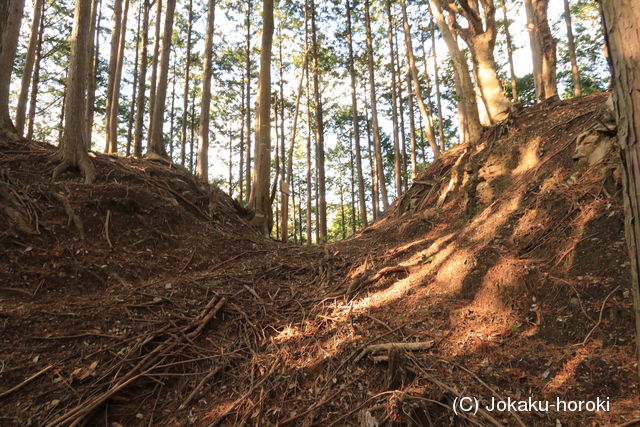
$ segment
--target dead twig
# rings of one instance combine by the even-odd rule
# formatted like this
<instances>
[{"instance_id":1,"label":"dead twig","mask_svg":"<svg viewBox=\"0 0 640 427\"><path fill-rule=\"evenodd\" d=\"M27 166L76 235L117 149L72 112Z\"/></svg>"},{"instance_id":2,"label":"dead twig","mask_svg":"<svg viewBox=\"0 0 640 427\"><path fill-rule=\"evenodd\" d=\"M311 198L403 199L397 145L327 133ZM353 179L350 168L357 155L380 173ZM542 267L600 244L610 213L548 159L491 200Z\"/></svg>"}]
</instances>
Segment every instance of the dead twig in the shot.
<instances>
[{"instance_id":1,"label":"dead twig","mask_svg":"<svg viewBox=\"0 0 640 427\"><path fill-rule=\"evenodd\" d=\"M616 288L607 295L602 304L599 315L598 320L596 323L586 336L582 343L576 345L580 345L584 346L585 345L592 334L602 322L602 320L604 309L608 300L620 287L620 285L619 284Z\"/></svg>"},{"instance_id":2,"label":"dead twig","mask_svg":"<svg viewBox=\"0 0 640 427\"><path fill-rule=\"evenodd\" d=\"M218 373L222 368L218 367L205 376L196 386L181 405L177 408L180 410L185 409L189 405L192 400L209 379Z\"/></svg>"},{"instance_id":3,"label":"dead twig","mask_svg":"<svg viewBox=\"0 0 640 427\"><path fill-rule=\"evenodd\" d=\"M110 240L109 233L109 227L111 212L110 210L107 210L107 213L104 226L105 237L107 242L108 243L110 248L114 248Z\"/></svg>"},{"instance_id":4,"label":"dead twig","mask_svg":"<svg viewBox=\"0 0 640 427\"><path fill-rule=\"evenodd\" d=\"M48 365L48 366L39 371L19 384L5 391L0 393L0 398L3 398L22 388L48 371L53 368L53 365Z\"/></svg>"},{"instance_id":5,"label":"dead twig","mask_svg":"<svg viewBox=\"0 0 640 427\"><path fill-rule=\"evenodd\" d=\"M375 344L366 346L354 360L354 363L357 362L364 357L367 353L376 353L374 352L396 349L410 351L414 351L425 350L429 349L433 347L434 341L430 341L422 342L398 343L393 343Z\"/></svg>"}]
</instances>

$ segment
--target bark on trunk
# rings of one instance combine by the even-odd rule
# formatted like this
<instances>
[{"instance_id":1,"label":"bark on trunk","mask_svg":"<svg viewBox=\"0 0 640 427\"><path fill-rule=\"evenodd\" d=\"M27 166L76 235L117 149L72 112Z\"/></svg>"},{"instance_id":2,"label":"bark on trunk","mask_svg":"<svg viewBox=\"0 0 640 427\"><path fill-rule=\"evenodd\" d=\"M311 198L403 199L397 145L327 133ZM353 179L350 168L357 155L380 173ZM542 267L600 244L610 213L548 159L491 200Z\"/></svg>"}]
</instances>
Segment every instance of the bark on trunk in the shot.
<instances>
[{"instance_id":1,"label":"bark on trunk","mask_svg":"<svg viewBox=\"0 0 640 427\"><path fill-rule=\"evenodd\" d=\"M355 143L355 158L358 187L358 198L359 202L360 218L364 227L368 226L367 213L364 180L362 166L362 158L360 142L360 131L356 91L356 78L354 62L352 33L351 10L350 0L346 0L347 28L347 32L349 59L349 69L351 89L352 124Z\"/></svg>"},{"instance_id":2,"label":"bark on trunk","mask_svg":"<svg viewBox=\"0 0 640 427\"><path fill-rule=\"evenodd\" d=\"M162 53L159 65L159 72L153 111L152 127L150 131L150 151L162 156L166 156L163 138L164 109L166 98L171 47L174 15L176 0L168 0L167 3L163 33Z\"/></svg>"},{"instance_id":3,"label":"bark on trunk","mask_svg":"<svg viewBox=\"0 0 640 427\"><path fill-rule=\"evenodd\" d=\"M640 11L635 0L603 0L600 4L603 12L605 32L613 78L613 97L618 126L618 141L621 147L623 173L626 239L631 263L631 283L636 324L636 352L638 369L640 375L640 283L639 279L640 261L640 93L637 89L640 85L640 69L638 65L640 58Z\"/></svg>"},{"instance_id":4,"label":"bark on trunk","mask_svg":"<svg viewBox=\"0 0 640 427\"><path fill-rule=\"evenodd\" d=\"M375 77L374 70L373 45L371 25L369 0L365 0L365 18L366 36L369 78L372 126L375 162L380 194L384 210L388 208L389 204L384 174L378 117L377 106Z\"/></svg>"},{"instance_id":5,"label":"bark on trunk","mask_svg":"<svg viewBox=\"0 0 640 427\"><path fill-rule=\"evenodd\" d=\"M251 223L267 236L269 232L268 222L271 215L271 207L269 194L270 174L270 160L271 142L270 135L271 125L270 120L271 102L270 98L271 80L271 60L272 40L274 28L273 7L273 0L263 0L263 7L262 18L263 22L260 63L258 97L256 108L256 129L255 168L249 205L255 209L255 215Z\"/></svg>"},{"instance_id":6,"label":"bark on trunk","mask_svg":"<svg viewBox=\"0 0 640 427\"><path fill-rule=\"evenodd\" d=\"M31 29L29 41L21 83L21 87L18 99L16 114L16 127L18 134L22 136L24 133L26 114L27 103L28 99L30 84L34 66L39 37L40 21L42 16L43 0L35 0L33 7L33 16L31 25Z\"/></svg>"},{"instance_id":7,"label":"bark on trunk","mask_svg":"<svg viewBox=\"0 0 640 427\"><path fill-rule=\"evenodd\" d=\"M0 6L0 132L4 131L12 134L16 134L16 129L10 117L9 108L9 100L11 79L13 63L15 58L24 6L24 0L4 0Z\"/></svg>"},{"instance_id":8,"label":"bark on trunk","mask_svg":"<svg viewBox=\"0 0 640 427\"><path fill-rule=\"evenodd\" d=\"M70 42L71 48L67 77L67 95L66 110L63 136L60 144L59 153L61 157L61 164L56 167L53 172L53 179L57 178L62 172L70 168L79 168L85 177L85 184L91 184L95 179L95 169L86 151L84 118L84 108L86 85L86 71L89 65L89 40L91 13L91 3L84 0L76 0L73 30Z\"/></svg>"},{"instance_id":9,"label":"bark on trunk","mask_svg":"<svg viewBox=\"0 0 640 427\"><path fill-rule=\"evenodd\" d=\"M211 96L212 61L213 51L213 39L215 24L215 14L216 0L208 0L207 25L205 40L205 47L203 67L203 75L201 109L199 128L199 147L197 167L198 175L202 178L208 181L208 160L210 108Z\"/></svg>"}]
</instances>

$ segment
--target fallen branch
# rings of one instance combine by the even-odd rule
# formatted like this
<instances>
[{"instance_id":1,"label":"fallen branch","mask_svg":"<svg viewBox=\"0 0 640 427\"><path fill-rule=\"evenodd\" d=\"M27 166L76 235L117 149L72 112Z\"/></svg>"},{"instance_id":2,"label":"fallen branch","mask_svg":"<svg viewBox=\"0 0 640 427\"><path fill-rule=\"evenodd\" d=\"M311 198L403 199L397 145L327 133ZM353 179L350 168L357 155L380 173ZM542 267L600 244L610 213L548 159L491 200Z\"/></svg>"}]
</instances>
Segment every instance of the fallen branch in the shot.
<instances>
[{"instance_id":1,"label":"fallen branch","mask_svg":"<svg viewBox=\"0 0 640 427\"><path fill-rule=\"evenodd\" d=\"M376 344L370 345L364 348L360 353L354 360L354 363L357 362L364 357L367 353L373 353L387 350L396 349L408 351L416 351L425 350L429 349L433 347L434 341L427 341L425 342L397 343L392 343Z\"/></svg>"},{"instance_id":2,"label":"fallen branch","mask_svg":"<svg viewBox=\"0 0 640 427\"><path fill-rule=\"evenodd\" d=\"M48 371L53 368L53 365L49 365L25 380L21 383L15 386L10 389L0 393L0 398L3 398L22 388Z\"/></svg>"}]
</instances>

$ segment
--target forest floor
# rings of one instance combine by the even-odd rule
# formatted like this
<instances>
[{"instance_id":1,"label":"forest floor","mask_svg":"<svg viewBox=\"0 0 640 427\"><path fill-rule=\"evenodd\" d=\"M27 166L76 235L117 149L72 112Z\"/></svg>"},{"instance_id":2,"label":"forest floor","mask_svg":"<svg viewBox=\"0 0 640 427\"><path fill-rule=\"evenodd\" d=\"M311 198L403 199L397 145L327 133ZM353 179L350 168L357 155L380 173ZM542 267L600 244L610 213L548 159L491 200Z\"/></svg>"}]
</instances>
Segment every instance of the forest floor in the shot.
<instances>
[{"instance_id":1,"label":"forest floor","mask_svg":"<svg viewBox=\"0 0 640 427\"><path fill-rule=\"evenodd\" d=\"M152 160L93 155L99 176L95 184L85 185L72 172L51 183L54 147L36 142L0 140L0 425L314 425L323 426L362 425L631 425L640 418L640 386L634 361L634 329L620 191L602 166L575 174L572 156L576 136L598 119L606 93L558 103L544 103L524 110L488 132L476 146L456 146L434 163L379 221L347 240L321 246L303 247L264 239L247 225L241 208L217 188L209 188L182 169ZM463 396L477 397L484 407L493 399L586 401L604 398L610 411L542 409L530 412L479 410L476 415L452 412L454 401ZM404 343L390 350L371 345Z\"/></svg>"}]
</instances>

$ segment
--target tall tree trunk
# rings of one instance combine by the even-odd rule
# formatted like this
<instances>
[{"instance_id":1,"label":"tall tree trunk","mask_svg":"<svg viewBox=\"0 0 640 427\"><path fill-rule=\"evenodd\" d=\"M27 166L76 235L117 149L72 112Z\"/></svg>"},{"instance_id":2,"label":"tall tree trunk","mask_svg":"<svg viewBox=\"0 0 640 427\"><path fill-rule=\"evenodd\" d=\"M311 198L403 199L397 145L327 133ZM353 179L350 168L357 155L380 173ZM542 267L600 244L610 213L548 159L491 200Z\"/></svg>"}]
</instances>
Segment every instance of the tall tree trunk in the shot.
<instances>
[{"instance_id":1,"label":"tall tree trunk","mask_svg":"<svg viewBox=\"0 0 640 427\"><path fill-rule=\"evenodd\" d=\"M245 104L245 85L243 80L241 87L241 108L239 132L240 134L240 155L238 167L239 171L239 196L238 200L242 202L244 201L244 190L245 186L244 181L244 170L245 166L244 159L245 142L244 137L245 133L244 132L245 113L246 109Z\"/></svg>"},{"instance_id":2,"label":"tall tree trunk","mask_svg":"<svg viewBox=\"0 0 640 427\"><path fill-rule=\"evenodd\" d=\"M387 15L387 30L390 53L391 85L391 102L392 128L394 155L394 173L396 192L397 197L402 194L402 181L401 164L400 151L399 130L397 110L398 101L397 98L397 93L396 72L394 63L395 53L395 49L393 41L393 17L391 13L391 0L385 0L385 7Z\"/></svg>"},{"instance_id":3,"label":"tall tree trunk","mask_svg":"<svg viewBox=\"0 0 640 427\"><path fill-rule=\"evenodd\" d=\"M372 36L369 0L365 0L365 18L366 36L369 78L372 126L375 162L380 194L384 210L387 210L389 204L384 174L380 136L380 131L378 121L375 78L374 69L375 65L373 55L373 40Z\"/></svg>"},{"instance_id":4,"label":"tall tree trunk","mask_svg":"<svg viewBox=\"0 0 640 427\"><path fill-rule=\"evenodd\" d=\"M39 83L40 81L40 73L42 54L42 49L44 30L44 22L45 8L46 4L43 2L42 8L43 6L42 18L40 21L40 26L37 50L35 63L31 85L31 94L29 104L29 110L28 117L29 119L26 138L29 140L33 139L37 104Z\"/></svg>"},{"instance_id":5,"label":"tall tree trunk","mask_svg":"<svg viewBox=\"0 0 640 427\"><path fill-rule=\"evenodd\" d=\"M350 0L346 0L347 28L347 32L349 59L349 69L351 89L352 123L355 147L355 163L357 175L360 218L364 227L368 226L367 213L364 180L362 166L362 159L360 141L360 131L356 89L356 76L354 62L351 14L351 9Z\"/></svg>"},{"instance_id":6,"label":"tall tree trunk","mask_svg":"<svg viewBox=\"0 0 640 427\"><path fill-rule=\"evenodd\" d=\"M435 24L431 18L430 23L430 33L432 45L432 51L434 71L434 77L436 96L436 103L438 119L438 131L441 151L445 151L446 149L444 133L444 123L443 119L441 98L440 81L435 34Z\"/></svg>"},{"instance_id":7,"label":"tall tree trunk","mask_svg":"<svg viewBox=\"0 0 640 427\"><path fill-rule=\"evenodd\" d=\"M199 128L199 147L197 168L198 176L208 181L208 159L209 137L210 106L211 100L211 89L212 67L213 45L216 0L208 0L207 27L205 37L202 90L201 109ZM242 199L242 173L240 176L241 197ZM239 166L242 170L242 159Z\"/></svg>"},{"instance_id":8,"label":"tall tree trunk","mask_svg":"<svg viewBox=\"0 0 640 427\"><path fill-rule=\"evenodd\" d=\"M316 162L318 202L318 221L319 243L326 243L327 235L327 218L326 195L325 164L324 139L324 128L323 105L320 92L320 78L318 45L317 34L315 0L310 0L311 8L311 28L312 46L313 68L313 78L315 109L315 119L314 123L316 148Z\"/></svg>"},{"instance_id":9,"label":"tall tree trunk","mask_svg":"<svg viewBox=\"0 0 640 427\"><path fill-rule=\"evenodd\" d=\"M308 62L308 52L306 44L305 47L304 57L298 86L293 119L291 130L291 140L288 154L287 165L287 171L283 188L284 199L283 206L285 206L288 202L289 191L293 197L293 154L295 147L300 106L300 102L302 94L305 72ZM288 222L283 222L283 234L282 236L285 243L288 239ZM296 223L295 218L295 199L292 197L294 220L294 227ZM294 228L294 238L295 236L295 226Z\"/></svg>"},{"instance_id":10,"label":"tall tree trunk","mask_svg":"<svg viewBox=\"0 0 640 427\"><path fill-rule=\"evenodd\" d=\"M15 58L24 6L24 0L5 0L0 5L0 132L8 132L13 134L17 133L9 114L9 100L11 79L13 63Z\"/></svg>"},{"instance_id":11,"label":"tall tree trunk","mask_svg":"<svg viewBox=\"0 0 640 427\"><path fill-rule=\"evenodd\" d=\"M306 84L306 115L307 129L306 152L306 211L305 215L306 225L306 241L307 245L312 245L312 217L311 213L312 205L312 174L311 169L312 165L311 156L311 141L312 129L311 110L310 103L311 105L309 67L308 62L305 64ZM306 19L308 15L308 3L305 1L305 46L307 53L309 48L308 33L308 20Z\"/></svg>"},{"instance_id":12,"label":"tall tree trunk","mask_svg":"<svg viewBox=\"0 0 640 427\"><path fill-rule=\"evenodd\" d=\"M39 37L40 21L42 16L43 4L43 0L35 0L33 7L33 16L31 25L31 29L29 41L21 83L21 87L18 99L16 114L16 127L17 131L20 136L24 135L27 103L28 99L30 84L34 66Z\"/></svg>"},{"instance_id":13,"label":"tall tree trunk","mask_svg":"<svg viewBox=\"0 0 640 427\"><path fill-rule=\"evenodd\" d=\"M461 121L460 127L463 133L465 142L474 143L480 139L483 130L480 122L478 108L475 97L475 93L469 70L468 65L464 56L460 50L452 32L445 20L442 10L442 0L429 0L430 6L441 33L449 51L455 70L454 76L458 81L457 87L460 89L457 95L459 104L463 113L463 117Z\"/></svg>"},{"instance_id":14,"label":"tall tree trunk","mask_svg":"<svg viewBox=\"0 0 640 427\"><path fill-rule=\"evenodd\" d=\"M512 98L515 103L519 102L518 96L517 85L517 80L515 72L513 57L514 48L513 47L512 39L509 27L510 27L510 22L508 18L507 11L507 0L502 0L502 7L504 23L504 28L507 46L508 61L509 65L511 82L512 90Z\"/></svg>"},{"instance_id":15,"label":"tall tree trunk","mask_svg":"<svg viewBox=\"0 0 640 427\"><path fill-rule=\"evenodd\" d=\"M411 37L411 32L409 24L406 4L406 0L401 0L403 23L407 60L412 79L414 92L418 105L418 107L423 119L426 123L426 127L427 137L429 145L432 150L435 159L439 158L440 152L435 136L432 118L428 111L424 101L420 85L417 67L415 63L415 59Z\"/></svg>"},{"instance_id":16,"label":"tall tree trunk","mask_svg":"<svg viewBox=\"0 0 640 427\"><path fill-rule=\"evenodd\" d=\"M618 126L618 141L621 147L623 173L626 239L631 263L631 283L636 324L636 344L637 368L640 373L640 221L640 91L636 90L640 87L640 69L638 65L638 54L640 50L640 9L634 0L604 0L600 3L603 15L604 32L608 48L613 80L613 98Z\"/></svg>"},{"instance_id":17,"label":"tall tree trunk","mask_svg":"<svg viewBox=\"0 0 640 427\"><path fill-rule=\"evenodd\" d=\"M397 33L397 29L394 27L393 36L395 50L394 48L395 56L394 61L397 79L397 84L399 119L401 161L401 169L403 192L406 192L408 188L408 179L406 179L407 173L406 133L403 88L403 75L399 57L399 46Z\"/></svg>"},{"instance_id":18,"label":"tall tree trunk","mask_svg":"<svg viewBox=\"0 0 640 427\"><path fill-rule=\"evenodd\" d=\"M192 89L191 96L191 113L189 122L190 136L189 147L190 145L189 162L189 169L194 175L196 171L194 165L197 160L194 156L195 143L195 125L194 121L195 115L195 101L196 91Z\"/></svg>"},{"instance_id":19,"label":"tall tree trunk","mask_svg":"<svg viewBox=\"0 0 640 427\"><path fill-rule=\"evenodd\" d=\"M372 139L371 134L370 122L369 117L370 117L369 112L367 98L367 86L366 81L363 81L363 87L365 95L364 97L365 101L365 112L366 126L367 146L371 179L372 205L372 213L373 221L377 220L380 209L379 208L378 176L377 172Z\"/></svg>"},{"instance_id":20,"label":"tall tree trunk","mask_svg":"<svg viewBox=\"0 0 640 427\"><path fill-rule=\"evenodd\" d=\"M477 75L476 82L482 99L486 107L487 118L484 124L489 125L504 120L509 112L511 104L505 95L498 75L493 52L495 47L497 33L495 16L496 12L494 0L460 0L460 8L448 5L453 25L470 49L473 63ZM457 22L456 15L461 15L467 20L468 28L461 28Z\"/></svg>"},{"instance_id":21,"label":"tall tree trunk","mask_svg":"<svg viewBox=\"0 0 640 427\"><path fill-rule=\"evenodd\" d=\"M173 76L171 84L172 85L171 96L170 119L169 146L169 158L173 162L174 152L174 143L173 145L175 130L175 114L176 82L177 78L176 73L176 62L174 59L173 66Z\"/></svg>"},{"instance_id":22,"label":"tall tree trunk","mask_svg":"<svg viewBox=\"0 0 640 427\"><path fill-rule=\"evenodd\" d=\"M158 67L160 55L162 19L162 8L163 0L155 0L157 3L156 7L155 26L155 33L151 71L151 76L149 102L149 120L147 142L147 150L148 152L152 151L151 145L152 141L152 129L154 129L153 123L156 93L157 91Z\"/></svg>"},{"instance_id":23,"label":"tall tree trunk","mask_svg":"<svg viewBox=\"0 0 640 427\"><path fill-rule=\"evenodd\" d=\"M188 12L186 57L184 93L183 102L183 110L181 128L180 165L184 166L185 162L185 158L187 137L187 121L188 111L189 89L190 78L191 58L191 43L193 19L193 0L188 0Z\"/></svg>"},{"instance_id":24,"label":"tall tree trunk","mask_svg":"<svg viewBox=\"0 0 640 427\"><path fill-rule=\"evenodd\" d=\"M534 78L536 90L536 96L539 101L551 98L557 97L556 70L556 46L548 23L547 12L549 0L524 0L525 8L527 17L528 29L532 53L534 73Z\"/></svg>"},{"instance_id":25,"label":"tall tree trunk","mask_svg":"<svg viewBox=\"0 0 640 427\"><path fill-rule=\"evenodd\" d=\"M140 42L140 54L139 77L138 84L139 84L136 103L136 113L134 139L133 154L138 157L142 156L143 124L145 113L145 96L146 88L148 37L148 33L150 4L149 0L143 0L144 4L144 9L142 29L142 33Z\"/></svg>"},{"instance_id":26,"label":"tall tree trunk","mask_svg":"<svg viewBox=\"0 0 640 427\"><path fill-rule=\"evenodd\" d=\"M409 117L410 131L410 151L412 168L411 171L411 177L414 181L417 177L417 156L416 135L416 131L414 113L413 91L411 89L412 80L411 75L410 67L407 62L407 74L408 100Z\"/></svg>"},{"instance_id":27,"label":"tall tree trunk","mask_svg":"<svg viewBox=\"0 0 640 427\"><path fill-rule=\"evenodd\" d=\"M110 116L109 123L110 129L108 133L109 143L110 147L109 152L113 153L117 153L118 149L118 127L119 117L120 91L124 61L124 54L126 47L126 37L128 10L129 8L130 0L124 0L124 7L122 17L122 22L120 32L120 37L118 50L116 71L115 78L115 83L113 89L111 108L108 112Z\"/></svg>"},{"instance_id":28,"label":"tall tree trunk","mask_svg":"<svg viewBox=\"0 0 640 427\"><path fill-rule=\"evenodd\" d=\"M159 64L159 70L155 98L155 104L153 110L152 128L150 130L150 151L162 156L166 156L163 138L164 110L166 97L168 80L169 62L171 49L174 15L176 0L167 0L167 6L163 32L163 38L161 58Z\"/></svg>"},{"instance_id":29,"label":"tall tree trunk","mask_svg":"<svg viewBox=\"0 0 640 427\"><path fill-rule=\"evenodd\" d=\"M116 153L117 147L113 149L111 133L112 129L111 123L112 115L112 106L114 101L114 97L116 84L116 76L118 65L119 52L120 44L123 13L123 2L126 0L113 0L113 17L108 75L108 83L106 97L105 119L106 129L106 143L104 153Z\"/></svg>"},{"instance_id":30,"label":"tall tree trunk","mask_svg":"<svg viewBox=\"0 0 640 427\"><path fill-rule=\"evenodd\" d=\"M57 178L62 172L70 168L79 168L84 175L86 184L91 184L95 179L95 169L87 153L85 139L86 134L83 122L85 95L87 82L86 77L89 64L89 47L91 11L91 3L85 0L76 0L72 35L70 40L71 48L67 77L67 101L63 136L61 140L59 151L61 162L53 171L53 179Z\"/></svg>"},{"instance_id":31,"label":"tall tree trunk","mask_svg":"<svg viewBox=\"0 0 640 427\"><path fill-rule=\"evenodd\" d=\"M89 41L90 47L90 56L89 65L87 69L87 99L85 105L85 128L87 149L91 151L95 109L95 101L97 86L97 80L99 61L100 42L99 37L102 18L102 0L94 0L92 3L91 32Z\"/></svg>"},{"instance_id":32,"label":"tall tree trunk","mask_svg":"<svg viewBox=\"0 0 640 427\"><path fill-rule=\"evenodd\" d=\"M274 25L273 11L274 7L273 0L263 0L263 8L262 17L263 23L260 62L258 97L256 108L256 134L255 163L255 172L253 178L250 202L250 206L256 211L252 223L265 235L269 234L268 226L271 215L271 207L269 194L270 172L270 162L271 140L270 136L271 124L270 120L271 102L270 98L271 92L271 56Z\"/></svg>"},{"instance_id":33,"label":"tall tree trunk","mask_svg":"<svg viewBox=\"0 0 640 427\"><path fill-rule=\"evenodd\" d=\"M582 96L582 91L579 68L577 62L575 41L572 26L572 21L569 0L563 0L564 4L564 14L567 31L567 35L568 47L571 65L572 76L574 88L574 95L577 97Z\"/></svg>"},{"instance_id":34,"label":"tall tree trunk","mask_svg":"<svg viewBox=\"0 0 640 427\"><path fill-rule=\"evenodd\" d=\"M251 173L252 155L251 146L252 148L251 139L252 130L251 121L251 39L251 26L252 0L247 0L246 23L246 61L245 65L246 79L246 89L245 93L246 99L245 106L246 104L246 164L245 175L247 200L249 199L251 191L252 179Z\"/></svg>"},{"instance_id":35,"label":"tall tree trunk","mask_svg":"<svg viewBox=\"0 0 640 427\"><path fill-rule=\"evenodd\" d=\"M130 156L133 142L133 128L135 113L135 104L137 96L139 72L138 73L140 49L138 43L136 46L134 65L134 74L133 72L134 79L132 85L132 96L130 104L128 123L127 141L126 152L126 156ZM138 11L137 18L136 43L140 39L141 27L141 18L143 13L144 5L140 3Z\"/></svg>"}]
</instances>

